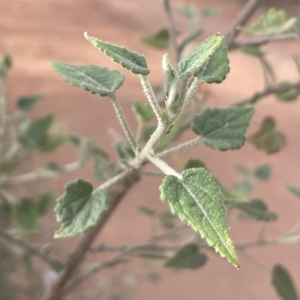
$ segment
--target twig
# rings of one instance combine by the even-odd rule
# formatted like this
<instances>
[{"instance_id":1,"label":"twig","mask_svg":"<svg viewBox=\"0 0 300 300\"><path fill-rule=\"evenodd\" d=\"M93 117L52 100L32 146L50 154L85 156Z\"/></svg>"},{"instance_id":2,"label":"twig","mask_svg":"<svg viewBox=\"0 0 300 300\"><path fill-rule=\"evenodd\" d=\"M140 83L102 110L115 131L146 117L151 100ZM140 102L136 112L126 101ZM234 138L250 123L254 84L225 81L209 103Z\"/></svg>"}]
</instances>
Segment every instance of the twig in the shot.
<instances>
[{"instance_id":1,"label":"twig","mask_svg":"<svg viewBox=\"0 0 300 300\"><path fill-rule=\"evenodd\" d=\"M175 61L178 63L180 59L180 53L179 48L177 44L176 33L176 29L174 23L172 14L169 0L161 0L161 5L162 5L165 16L167 22L167 26L170 38L170 49L171 51L174 55Z\"/></svg>"},{"instance_id":2,"label":"twig","mask_svg":"<svg viewBox=\"0 0 300 300\"><path fill-rule=\"evenodd\" d=\"M181 54L184 49L189 43L193 41L203 33L203 31L204 30L201 29L197 30L188 36L182 41L178 47L179 56Z\"/></svg>"},{"instance_id":3,"label":"twig","mask_svg":"<svg viewBox=\"0 0 300 300\"><path fill-rule=\"evenodd\" d=\"M271 94L279 93L283 93L288 91L291 89L295 89L300 88L300 81L293 83L287 83L283 85L278 84L276 85L272 85L268 87L264 90L260 92L257 92L252 96L246 99L235 104L233 105L236 106L243 106L252 104L256 104L262 98Z\"/></svg>"},{"instance_id":4,"label":"twig","mask_svg":"<svg viewBox=\"0 0 300 300\"><path fill-rule=\"evenodd\" d=\"M121 106L115 94L114 93L110 95L110 98L112 102L116 115L125 134L129 143L134 151L138 150L137 149L137 145L132 132L126 119L125 115Z\"/></svg>"},{"instance_id":5,"label":"twig","mask_svg":"<svg viewBox=\"0 0 300 300\"><path fill-rule=\"evenodd\" d=\"M226 32L225 36L225 40L228 47L230 48L231 45L239 33L238 27L244 25L255 11L260 1L261 0L249 0L246 4L235 19L231 24Z\"/></svg>"},{"instance_id":6,"label":"twig","mask_svg":"<svg viewBox=\"0 0 300 300\"><path fill-rule=\"evenodd\" d=\"M293 39L299 39L299 36L295 33L287 33L289 34L284 34L282 35L265 37L249 39L248 40L234 41L230 44L229 50L231 50L244 47L255 46L260 46L266 44L270 42L279 42L288 40Z\"/></svg>"},{"instance_id":7,"label":"twig","mask_svg":"<svg viewBox=\"0 0 300 300\"><path fill-rule=\"evenodd\" d=\"M244 257L246 259L252 264L262 271L268 274L272 273L271 272L266 266L262 264L254 258L248 253L247 252L242 250L241 252L240 250L240 255L241 253Z\"/></svg>"},{"instance_id":8,"label":"twig","mask_svg":"<svg viewBox=\"0 0 300 300\"><path fill-rule=\"evenodd\" d=\"M39 249L33 247L29 245L22 240L16 237L15 237L6 231L2 228L0 228L0 237L1 237L10 243L13 244L17 245L23 249L27 254L36 256L38 257L45 262L52 268L57 272L61 270L62 268L62 263L57 260L52 258Z\"/></svg>"}]
</instances>

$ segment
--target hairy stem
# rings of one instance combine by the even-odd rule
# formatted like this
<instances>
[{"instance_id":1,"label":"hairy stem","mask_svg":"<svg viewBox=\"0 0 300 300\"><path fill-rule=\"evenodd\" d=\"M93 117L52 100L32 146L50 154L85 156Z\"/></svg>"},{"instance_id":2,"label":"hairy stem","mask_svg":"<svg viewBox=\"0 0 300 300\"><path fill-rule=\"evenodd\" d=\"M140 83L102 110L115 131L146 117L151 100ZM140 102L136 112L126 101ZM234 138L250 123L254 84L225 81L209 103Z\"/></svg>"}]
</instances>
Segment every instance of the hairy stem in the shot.
<instances>
[{"instance_id":1,"label":"hairy stem","mask_svg":"<svg viewBox=\"0 0 300 300\"><path fill-rule=\"evenodd\" d=\"M124 113L119 101L114 93L110 95L110 98L112 102L116 115L125 134L127 139L134 151L136 151L137 147L137 145L132 132L127 121Z\"/></svg>"}]
</instances>

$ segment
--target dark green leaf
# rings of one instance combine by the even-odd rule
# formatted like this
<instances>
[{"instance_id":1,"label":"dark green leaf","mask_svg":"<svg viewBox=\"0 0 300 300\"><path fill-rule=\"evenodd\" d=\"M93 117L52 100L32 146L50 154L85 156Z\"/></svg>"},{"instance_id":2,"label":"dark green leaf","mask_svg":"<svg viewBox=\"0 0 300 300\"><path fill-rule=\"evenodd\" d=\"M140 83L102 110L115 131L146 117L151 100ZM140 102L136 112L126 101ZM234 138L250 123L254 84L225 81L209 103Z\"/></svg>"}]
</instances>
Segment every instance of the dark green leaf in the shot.
<instances>
[{"instance_id":1,"label":"dark green leaf","mask_svg":"<svg viewBox=\"0 0 300 300\"><path fill-rule=\"evenodd\" d=\"M20 134L19 139L19 140L24 147L28 148L32 148L41 149L44 142L47 136L48 131L52 124L54 119L54 115L50 114L49 114L30 123L26 129Z\"/></svg>"},{"instance_id":2,"label":"dark green leaf","mask_svg":"<svg viewBox=\"0 0 300 300\"><path fill-rule=\"evenodd\" d=\"M294 195L299 198L300 198L300 188L288 185L286 185L286 188Z\"/></svg>"},{"instance_id":3,"label":"dark green leaf","mask_svg":"<svg viewBox=\"0 0 300 300\"><path fill-rule=\"evenodd\" d=\"M252 143L258 148L264 151L268 154L270 154L278 152L285 144L285 138L283 134L275 129L276 124L274 119L272 117L269 117L265 118L260 126L259 130L255 133L248 137L248 141Z\"/></svg>"},{"instance_id":4,"label":"dark green leaf","mask_svg":"<svg viewBox=\"0 0 300 300\"><path fill-rule=\"evenodd\" d=\"M241 148L244 144L245 140L245 133L255 110L254 107L248 106L250 107L232 107L223 109L215 108L208 108L198 115L196 115L192 118L191 125L192 130L197 134L200 135L203 143L213 149L217 149L223 151L237 149Z\"/></svg>"},{"instance_id":5,"label":"dark green leaf","mask_svg":"<svg viewBox=\"0 0 300 300\"><path fill-rule=\"evenodd\" d=\"M142 123L144 123L150 121L153 117L154 115L151 106L148 104L137 100L135 101L134 101L132 105L132 109L137 117L140 121Z\"/></svg>"},{"instance_id":6,"label":"dark green leaf","mask_svg":"<svg viewBox=\"0 0 300 300\"><path fill-rule=\"evenodd\" d=\"M94 37L90 37L85 34L85 36L89 42L95 46L99 50L109 57L113 61L121 65L121 66L135 74L138 74L146 76L151 72L148 68L145 57L142 55L140 55L136 52L132 52L128 51L125 47L121 47L111 43L105 42Z\"/></svg>"},{"instance_id":7,"label":"dark green leaf","mask_svg":"<svg viewBox=\"0 0 300 300\"><path fill-rule=\"evenodd\" d=\"M46 164L45 167L46 169L51 171L56 172L58 173L62 171L63 169L55 163L54 162L50 162Z\"/></svg>"},{"instance_id":8,"label":"dark green leaf","mask_svg":"<svg viewBox=\"0 0 300 300\"><path fill-rule=\"evenodd\" d=\"M52 65L58 75L62 77L73 86L81 87L85 90L90 92L93 94L98 94L104 97L114 93L117 89L121 87L124 81L125 77L116 70L110 70L106 68L92 65L82 65L82 66L59 62L52 62Z\"/></svg>"},{"instance_id":9,"label":"dark green leaf","mask_svg":"<svg viewBox=\"0 0 300 300\"><path fill-rule=\"evenodd\" d=\"M163 28L149 36L144 36L140 38L140 41L149 46L159 49L168 49L169 43L169 33L167 29L168 28Z\"/></svg>"},{"instance_id":10,"label":"dark green leaf","mask_svg":"<svg viewBox=\"0 0 300 300\"><path fill-rule=\"evenodd\" d=\"M66 237L71 237L84 232L95 225L96 225L102 214L107 208L107 195L106 191L101 189L93 191L93 187L89 182L79 179L78 180L68 183L65 189L65 193L58 199L55 209L56 213L57 221L61 223L61 226L59 230L55 232L55 238Z\"/></svg>"},{"instance_id":11,"label":"dark green leaf","mask_svg":"<svg viewBox=\"0 0 300 300\"><path fill-rule=\"evenodd\" d=\"M178 65L179 73L181 77L192 77L192 76L201 78L202 82L211 83L221 83L225 78L230 69L229 68L229 61L227 55L227 47L224 38L221 34L216 34L203 42L186 57L181 60Z\"/></svg>"},{"instance_id":12,"label":"dark green leaf","mask_svg":"<svg viewBox=\"0 0 300 300\"><path fill-rule=\"evenodd\" d=\"M266 204L260 199L254 199L250 201L242 203L236 203L232 205L234 207L240 210L244 213L242 216L244 218L248 218L255 219L255 220L268 222L269 221L275 221L277 218L277 214L273 212L268 211L268 208Z\"/></svg>"},{"instance_id":13,"label":"dark green leaf","mask_svg":"<svg viewBox=\"0 0 300 300\"><path fill-rule=\"evenodd\" d=\"M206 168L205 163L197 159L189 159L186 164L185 163L184 170L186 170L192 168Z\"/></svg>"},{"instance_id":14,"label":"dark green leaf","mask_svg":"<svg viewBox=\"0 0 300 300\"><path fill-rule=\"evenodd\" d=\"M39 216L41 216L45 215L51 202L53 201L54 197L53 193L50 191L49 191L40 196L36 205L37 205L37 209Z\"/></svg>"},{"instance_id":15,"label":"dark green leaf","mask_svg":"<svg viewBox=\"0 0 300 300\"><path fill-rule=\"evenodd\" d=\"M295 287L292 279L290 275L286 269L283 266L279 265L275 265L272 270L272 283L275 288L278 295L284 300L298 300L300 299Z\"/></svg>"},{"instance_id":16,"label":"dark green leaf","mask_svg":"<svg viewBox=\"0 0 300 300\"><path fill-rule=\"evenodd\" d=\"M260 166L255 169L255 174L256 178L262 181L269 179L269 178L271 175L272 170L272 166L269 164L265 164Z\"/></svg>"},{"instance_id":17,"label":"dark green leaf","mask_svg":"<svg viewBox=\"0 0 300 300\"><path fill-rule=\"evenodd\" d=\"M207 258L205 254L199 252L199 248L197 244L195 244L191 243L186 245L177 251L174 256L170 258L165 262L164 266L167 267L179 269L196 269L203 266L206 262Z\"/></svg>"},{"instance_id":18,"label":"dark green leaf","mask_svg":"<svg viewBox=\"0 0 300 300\"><path fill-rule=\"evenodd\" d=\"M35 203L32 199L26 198L24 198L15 206L14 211L14 217L23 233L27 234L31 234L37 231L38 227L37 225L39 213L37 207Z\"/></svg>"},{"instance_id":19,"label":"dark green leaf","mask_svg":"<svg viewBox=\"0 0 300 300\"><path fill-rule=\"evenodd\" d=\"M24 96L19 98L17 102L17 106L19 110L24 111L30 111L37 103L43 99L43 96L41 95L35 95L31 96Z\"/></svg>"},{"instance_id":20,"label":"dark green leaf","mask_svg":"<svg viewBox=\"0 0 300 300\"><path fill-rule=\"evenodd\" d=\"M271 7L267 13L263 15L249 28L243 28L242 30L248 34L256 36L263 35L276 35L292 31L294 28L297 20L294 18L287 19L286 13L282 10L277 10Z\"/></svg>"},{"instance_id":21,"label":"dark green leaf","mask_svg":"<svg viewBox=\"0 0 300 300\"><path fill-rule=\"evenodd\" d=\"M173 228L176 224L176 219L174 215L172 215L169 211L166 211L159 213L158 217L162 226L163 227L167 229Z\"/></svg>"},{"instance_id":22,"label":"dark green leaf","mask_svg":"<svg viewBox=\"0 0 300 300\"><path fill-rule=\"evenodd\" d=\"M197 169L190 169L183 172L181 178L171 175L165 177L160 187L161 195L161 199L168 202L171 208L172 213L179 216L182 221L185 222L196 231L200 233L202 238L206 239L207 243L215 249L222 257L226 257L234 266L239 267L233 244L228 235L228 227L226 223L225 210L223 203L224 199L219 186L217 184L213 175L208 171L202 168Z\"/></svg>"}]
</instances>

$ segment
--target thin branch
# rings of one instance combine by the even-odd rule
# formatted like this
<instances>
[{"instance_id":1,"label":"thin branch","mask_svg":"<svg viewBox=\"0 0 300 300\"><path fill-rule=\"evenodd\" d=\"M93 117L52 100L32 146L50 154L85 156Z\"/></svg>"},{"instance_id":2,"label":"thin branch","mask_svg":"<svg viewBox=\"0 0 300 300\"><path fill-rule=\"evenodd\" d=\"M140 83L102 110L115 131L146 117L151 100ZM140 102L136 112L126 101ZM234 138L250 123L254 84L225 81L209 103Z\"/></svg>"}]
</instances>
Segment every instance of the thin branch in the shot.
<instances>
[{"instance_id":1,"label":"thin branch","mask_svg":"<svg viewBox=\"0 0 300 300\"><path fill-rule=\"evenodd\" d=\"M174 147L163 151L157 154L156 156L160 158L171 155L180 151L182 151L192 147L202 142L200 137L197 137L184 143L178 145Z\"/></svg>"},{"instance_id":2,"label":"thin branch","mask_svg":"<svg viewBox=\"0 0 300 300\"><path fill-rule=\"evenodd\" d=\"M180 53L178 45L177 46L176 30L173 18L171 9L170 2L169 0L161 0L161 5L162 5L165 16L167 22L167 26L169 34L170 40L170 49L174 56L176 62L178 63L180 59Z\"/></svg>"},{"instance_id":3,"label":"thin branch","mask_svg":"<svg viewBox=\"0 0 300 300\"><path fill-rule=\"evenodd\" d=\"M137 145L132 132L126 119L125 115L121 106L115 94L114 93L110 95L110 98L112 102L116 115L125 134L133 150L136 151L137 147Z\"/></svg>"},{"instance_id":4,"label":"thin branch","mask_svg":"<svg viewBox=\"0 0 300 300\"><path fill-rule=\"evenodd\" d=\"M244 256L244 258L250 262L252 264L262 271L268 274L270 274L271 273L270 269L269 269L264 265L262 264L250 255L248 252L244 251L240 251L240 254Z\"/></svg>"},{"instance_id":5,"label":"thin branch","mask_svg":"<svg viewBox=\"0 0 300 300\"><path fill-rule=\"evenodd\" d=\"M230 45L229 50L231 50L244 47L255 46L259 46L264 45L270 42L283 42L287 40L295 39L299 39L299 36L295 33L286 33L288 34L284 34L276 36L272 36L257 38L250 39L238 41L233 41Z\"/></svg>"},{"instance_id":6,"label":"thin branch","mask_svg":"<svg viewBox=\"0 0 300 300\"><path fill-rule=\"evenodd\" d=\"M180 55L186 46L193 41L203 33L203 31L204 30L200 29L198 30L197 30L188 36L182 41L178 47L178 49L179 55Z\"/></svg>"},{"instance_id":7,"label":"thin branch","mask_svg":"<svg viewBox=\"0 0 300 300\"><path fill-rule=\"evenodd\" d=\"M252 15L256 9L260 1L261 0L249 0L231 24L225 34L225 40L228 47L230 48L230 47L234 40L236 38L240 31L238 29L239 26L243 26L249 19Z\"/></svg>"},{"instance_id":8,"label":"thin branch","mask_svg":"<svg viewBox=\"0 0 300 300\"><path fill-rule=\"evenodd\" d=\"M57 272L61 270L62 266L61 262L55 259L44 253L44 252L37 248L32 247L22 240L16 237L15 237L0 227L0 237L4 239L9 243L17 245L23 249L27 254L36 256L38 257L46 263L54 270Z\"/></svg>"},{"instance_id":9,"label":"thin branch","mask_svg":"<svg viewBox=\"0 0 300 300\"><path fill-rule=\"evenodd\" d=\"M280 93L284 93L290 90L291 89L299 89L300 87L300 81L293 83L287 83L283 85L278 84L276 85L272 85L268 87L264 90L260 92L257 92L252 96L233 105L236 106L243 106L248 105L255 104L261 100L262 98L267 96L271 94Z\"/></svg>"}]
</instances>

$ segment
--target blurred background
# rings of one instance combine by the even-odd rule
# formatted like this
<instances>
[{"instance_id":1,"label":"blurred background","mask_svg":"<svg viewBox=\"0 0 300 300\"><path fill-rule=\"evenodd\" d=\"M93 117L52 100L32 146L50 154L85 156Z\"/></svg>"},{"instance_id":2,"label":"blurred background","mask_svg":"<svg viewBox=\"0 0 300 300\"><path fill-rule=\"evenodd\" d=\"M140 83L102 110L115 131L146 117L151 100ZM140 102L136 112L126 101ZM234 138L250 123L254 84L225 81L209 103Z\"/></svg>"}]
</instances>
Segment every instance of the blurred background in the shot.
<instances>
[{"instance_id":1,"label":"blurred background","mask_svg":"<svg viewBox=\"0 0 300 300\"><path fill-rule=\"evenodd\" d=\"M166 25L159 1L89 0L85 1L31 0L0 0L0 53L9 53L13 59L13 67L9 75L7 85L8 111L14 111L19 95L42 94L46 97L30 114L35 118L52 111L56 116L56 130L94 139L108 152L112 152L111 145L117 136L124 136L107 98L101 98L69 85L56 75L49 62L60 61L78 64L94 64L115 69L126 75L125 85L117 92L132 129L137 125L129 105L136 99L145 100L138 78L114 64L84 39L83 32L87 31L91 36L120 45L145 55L151 72L150 80L153 85L160 85L162 81L161 60L165 51L151 49L139 41L141 36L149 35ZM285 183L300 187L300 102L280 103L272 95L259 103L248 133L254 133L265 116L271 115L276 119L278 128L286 137L286 145L280 152L268 155L248 143L241 150L224 152L214 151L202 145L179 154L176 160L171 162L174 168L181 169L189 157L198 158L204 161L210 170L229 188L241 178L234 166L238 163L247 166L256 166L270 162L273 168L271 180L258 186L250 197L264 199L272 211L278 212L279 220L270 224L266 232L267 238L274 238L283 234L299 220L300 202L283 187ZM134 265L132 269L118 268L110 273L128 274L126 284L131 287L123 295L132 300L145 299L199 299L212 300L221 298L250 300L259 299L271 300L277 297L271 285L269 276L240 256L241 269L237 270L218 256L209 253L209 262L200 270L175 272L161 268L156 262L155 271L160 280L144 280L137 284L130 276L140 267ZM160 177L144 177L141 182L133 187L98 238L98 243L121 244L137 243L146 239L151 229L148 219L137 211L138 206L147 206L160 210L166 210L168 206L160 201L158 187L161 181ZM212 85L208 87L210 97L205 106L224 107L251 96L253 92L264 88L264 78L260 64L256 59L237 51L233 51L229 54L231 71L222 85ZM299 80L299 75L291 56L300 54L300 41L273 42L263 47L269 62L273 64L277 80ZM259 261L270 268L276 263L281 263L288 268L300 291L300 245L287 246L257 247L248 251ZM201 1L185 1L196 5L199 11L217 6L222 9L220 14L205 20L205 32L199 41L217 32L224 33L245 2L236 0L224 1L219 0ZM40 222L39 232L25 239L38 247L50 242L53 256L65 259L81 237L64 240L55 240L52 235L59 226L55 219L54 213L52 209ZM62 165L72 161L76 155L68 144L52 153L32 156L22 167L22 172L37 167L50 160ZM53 189L57 195L62 194L64 185L69 181L79 177L97 184L94 179L92 162L77 171L62 175L58 179L40 180L39 184ZM100 296L104 279L100 273L84 284L67 299L109 299ZM235 242L255 239L259 231L257 223L232 220L230 235ZM300 1L271 1L263 1L253 18L266 11L271 6L284 9L289 16L300 15ZM33 291L26 279L12 273L11 277L18 282L14 299L39 299L39 292ZM182 142L194 136L190 131L181 137ZM40 264L39 269L44 270L46 266ZM171 1L175 7L179 1ZM182 22L178 18L179 31ZM119 285L116 280L112 289Z\"/></svg>"}]
</instances>

